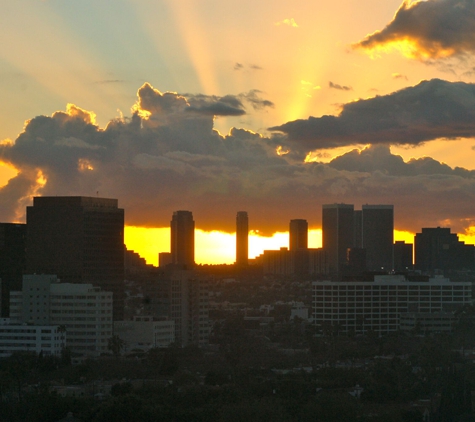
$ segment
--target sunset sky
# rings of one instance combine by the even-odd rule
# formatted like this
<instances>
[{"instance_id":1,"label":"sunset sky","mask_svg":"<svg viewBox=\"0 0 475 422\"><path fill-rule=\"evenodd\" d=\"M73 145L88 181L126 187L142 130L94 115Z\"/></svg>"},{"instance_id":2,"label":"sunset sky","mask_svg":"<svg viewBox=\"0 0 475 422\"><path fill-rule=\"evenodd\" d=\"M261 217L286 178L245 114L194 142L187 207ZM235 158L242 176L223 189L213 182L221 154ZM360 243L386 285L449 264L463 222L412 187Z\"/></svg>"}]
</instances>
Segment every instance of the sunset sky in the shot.
<instances>
[{"instance_id":1,"label":"sunset sky","mask_svg":"<svg viewBox=\"0 0 475 422\"><path fill-rule=\"evenodd\" d=\"M321 207L323 203L380 204L395 204L396 239L408 239L423 227L448 226L468 243L475 243L475 0L429 0L425 1L365 0L313 1L251 0L117 0L113 1L25 0L2 2L0 12L0 222L25 222L25 209L35 195L78 195L117 198L126 215L126 244L156 265L158 252L169 251L169 224L174 210L192 210L196 225L196 262L201 263L234 263L234 234L236 211L248 211L251 231L250 256L287 245L289 219L305 218L311 227L309 246L321 246Z\"/></svg>"}]
</instances>

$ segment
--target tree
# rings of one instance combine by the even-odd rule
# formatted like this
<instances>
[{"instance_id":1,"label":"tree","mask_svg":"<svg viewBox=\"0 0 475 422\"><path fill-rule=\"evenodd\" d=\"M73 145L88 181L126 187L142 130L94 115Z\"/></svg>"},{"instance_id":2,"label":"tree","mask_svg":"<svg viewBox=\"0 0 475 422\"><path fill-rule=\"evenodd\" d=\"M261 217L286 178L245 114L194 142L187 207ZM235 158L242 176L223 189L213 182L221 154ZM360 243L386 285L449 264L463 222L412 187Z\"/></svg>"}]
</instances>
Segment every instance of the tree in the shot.
<instances>
[{"instance_id":1,"label":"tree","mask_svg":"<svg viewBox=\"0 0 475 422\"><path fill-rule=\"evenodd\" d=\"M125 346L125 341L121 339L118 335L114 335L108 339L108 350L110 350L117 359L120 355Z\"/></svg>"}]
</instances>

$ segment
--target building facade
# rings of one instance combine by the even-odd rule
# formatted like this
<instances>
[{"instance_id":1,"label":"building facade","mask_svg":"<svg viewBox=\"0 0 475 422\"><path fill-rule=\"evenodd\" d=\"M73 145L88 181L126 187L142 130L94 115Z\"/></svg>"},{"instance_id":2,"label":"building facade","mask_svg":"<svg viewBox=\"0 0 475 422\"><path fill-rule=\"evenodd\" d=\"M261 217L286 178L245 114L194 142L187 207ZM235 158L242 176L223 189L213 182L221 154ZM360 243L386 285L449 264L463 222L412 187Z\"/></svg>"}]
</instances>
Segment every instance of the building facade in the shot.
<instances>
[{"instance_id":1,"label":"building facade","mask_svg":"<svg viewBox=\"0 0 475 422\"><path fill-rule=\"evenodd\" d=\"M74 352L87 355L96 356L103 352L107 352L108 340L113 334L113 325L112 321L113 309L113 294L90 284L60 283L55 275L25 275L23 279L23 287L21 291L12 292L10 304L11 322L19 324L40 325L52 325L64 327L66 331L66 346Z\"/></svg>"},{"instance_id":2,"label":"building facade","mask_svg":"<svg viewBox=\"0 0 475 422\"><path fill-rule=\"evenodd\" d=\"M1 317L9 317L9 300L10 292L21 289L22 277L26 261L26 224L0 223L0 279L1 283L0 298L0 309Z\"/></svg>"},{"instance_id":3,"label":"building facade","mask_svg":"<svg viewBox=\"0 0 475 422\"><path fill-rule=\"evenodd\" d=\"M15 324L10 322L9 319L3 319L0 322L0 358L8 357L17 352L30 352L47 356L60 356L65 344L66 334L61 327L54 325L37 325Z\"/></svg>"},{"instance_id":4,"label":"building facade","mask_svg":"<svg viewBox=\"0 0 475 422\"><path fill-rule=\"evenodd\" d=\"M170 319L175 322L175 337L176 343L182 347L191 344L204 345L208 344L210 331L209 320L209 294L208 283L206 280L195 278L195 274L190 271L177 271L171 274L170 290Z\"/></svg>"},{"instance_id":5,"label":"building facade","mask_svg":"<svg viewBox=\"0 0 475 422\"><path fill-rule=\"evenodd\" d=\"M240 267L244 267L248 265L248 245L249 225L248 216L247 212L243 211L238 211L236 219L236 265Z\"/></svg>"},{"instance_id":6,"label":"building facade","mask_svg":"<svg viewBox=\"0 0 475 422\"><path fill-rule=\"evenodd\" d=\"M114 294L114 319L123 319L124 301L124 210L119 208L117 199L89 197L34 197L33 206L27 207L27 235L26 274L55 274L63 283L90 283Z\"/></svg>"},{"instance_id":7,"label":"building facade","mask_svg":"<svg viewBox=\"0 0 475 422\"><path fill-rule=\"evenodd\" d=\"M173 320L164 319L158 320L150 316L136 316L131 320L114 322L114 334L119 336L125 342L125 352L136 350L148 351L152 348L166 348L175 341L175 324Z\"/></svg>"},{"instance_id":8,"label":"building facade","mask_svg":"<svg viewBox=\"0 0 475 422\"><path fill-rule=\"evenodd\" d=\"M192 213L189 211L174 211L171 222L171 246L172 264L188 269L192 269L195 263L194 258L194 236L195 224Z\"/></svg>"},{"instance_id":9,"label":"building facade","mask_svg":"<svg viewBox=\"0 0 475 422\"><path fill-rule=\"evenodd\" d=\"M394 268L393 245L394 227L394 205L362 205L362 246L366 251L366 268L370 271L392 271Z\"/></svg>"},{"instance_id":10,"label":"building facade","mask_svg":"<svg viewBox=\"0 0 475 422\"><path fill-rule=\"evenodd\" d=\"M442 277L433 278L428 281L409 281L402 275L388 275L386 276L375 276L374 281L360 282L338 282L326 281L313 283L313 313L315 325L319 328L326 326L336 327L345 332L363 333L373 331L382 334L398 330L400 326L400 314L419 313L451 312L464 305L471 304L472 300L472 288L470 282L454 282Z\"/></svg>"},{"instance_id":11,"label":"building facade","mask_svg":"<svg viewBox=\"0 0 475 422\"><path fill-rule=\"evenodd\" d=\"M322 248L326 251L330 272L338 275L347 264L347 249L354 247L354 206L349 204L327 204L322 206Z\"/></svg>"}]
</instances>

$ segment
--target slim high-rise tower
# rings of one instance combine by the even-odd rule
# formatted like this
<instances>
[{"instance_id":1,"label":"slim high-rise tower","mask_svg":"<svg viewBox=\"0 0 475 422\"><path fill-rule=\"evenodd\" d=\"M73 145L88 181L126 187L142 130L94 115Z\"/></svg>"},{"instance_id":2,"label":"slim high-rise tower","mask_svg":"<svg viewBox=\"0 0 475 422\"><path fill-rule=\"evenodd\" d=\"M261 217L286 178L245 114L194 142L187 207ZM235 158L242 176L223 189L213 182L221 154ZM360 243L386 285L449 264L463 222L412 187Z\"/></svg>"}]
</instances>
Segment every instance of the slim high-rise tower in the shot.
<instances>
[{"instance_id":1,"label":"slim high-rise tower","mask_svg":"<svg viewBox=\"0 0 475 422\"><path fill-rule=\"evenodd\" d=\"M339 274L347 262L347 255L348 249L354 247L354 206L349 204L328 204L322 206L322 245L327 254L329 268L330 272Z\"/></svg>"},{"instance_id":2,"label":"slim high-rise tower","mask_svg":"<svg viewBox=\"0 0 475 422\"><path fill-rule=\"evenodd\" d=\"M366 265L368 270L373 271L390 271L394 269L393 246L394 220L394 205L362 205L362 245L366 252Z\"/></svg>"},{"instance_id":3,"label":"slim high-rise tower","mask_svg":"<svg viewBox=\"0 0 475 422\"><path fill-rule=\"evenodd\" d=\"M290 251L300 250L304 250L308 249L308 224L306 220L302 219L295 219L290 221L289 230L289 247Z\"/></svg>"},{"instance_id":4,"label":"slim high-rise tower","mask_svg":"<svg viewBox=\"0 0 475 422\"><path fill-rule=\"evenodd\" d=\"M171 224L171 247L172 263L176 265L182 266L188 269L192 269L195 263L194 260L194 236L195 224L193 218L192 212L188 211L175 211L173 214Z\"/></svg>"},{"instance_id":5,"label":"slim high-rise tower","mask_svg":"<svg viewBox=\"0 0 475 422\"><path fill-rule=\"evenodd\" d=\"M100 287L104 291L113 292L113 319L118 320L123 319L125 293L124 288L124 210L119 208L117 199L90 197L34 197L33 206L27 207L26 269L28 274L47 274L56 275L63 283L90 283Z\"/></svg>"},{"instance_id":6,"label":"slim high-rise tower","mask_svg":"<svg viewBox=\"0 0 475 422\"><path fill-rule=\"evenodd\" d=\"M243 211L238 211L236 219L236 266L248 266L248 237L249 229L248 216L247 212Z\"/></svg>"}]
</instances>

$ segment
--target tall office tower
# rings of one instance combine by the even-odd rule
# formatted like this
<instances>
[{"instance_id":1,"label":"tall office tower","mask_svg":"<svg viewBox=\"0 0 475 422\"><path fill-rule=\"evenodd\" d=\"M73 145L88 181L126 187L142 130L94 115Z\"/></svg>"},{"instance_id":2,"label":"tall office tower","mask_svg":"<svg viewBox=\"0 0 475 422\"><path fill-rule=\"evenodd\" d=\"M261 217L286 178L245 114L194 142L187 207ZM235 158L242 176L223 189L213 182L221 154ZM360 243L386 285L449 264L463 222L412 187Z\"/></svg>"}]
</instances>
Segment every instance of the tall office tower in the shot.
<instances>
[{"instance_id":1,"label":"tall office tower","mask_svg":"<svg viewBox=\"0 0 475 422\"><path fill-rule=\"evenodd\" d=\"M173 214L171 224L171 245L172 263L190 269L194 266L194 235L195 225L191 211L175 211Z\"/></svg>"},{"instance_id":2,"label":"tall office tower","mask_svg":"<svg viewBox=\"0 0 475 422\"><path fill-rule=\"evenodd\" d=\"M457 234L450 233L450 228L438 228L423 228L421 233L417 233L415 237L415 269L427 272L433 272L436 270L444 271L457 269L459 270L468 269L475 270L475 249L474 245L467 245L463 242L459 241Z\"/></svg>"},{"instance_id":3,"label":"tall office tower","mask_svg":"<svg viewBox=\"0 0 475 422\"><path fill-rule=\"evenodd\" d=\"M103 291L113 292L113 316L115 320L123 319L125 293L124 288L124 210L118 207L118 200L93 197L34 197L33 206L27 207L27 237L26 268L28 274L55 274L63 283L89 283L100 287Z\"/></svg>"},{"instance_id":4,"label":"tall office tower","mask_svg":"<svg viewBox=\"0 0 475 422\"><path fill-rule=\"evenodd\" d=\"M349 204L328 204L322 206L322 247L326 251L330 273L339 274L347 262L347 249L354 247L354 206Z\"/></svg>"},{"instance_id":5,"label":"tall office tower","mask_svg":"<svg viewBox=\"0 0 475 422\"><path fill-rule=\"evenodd\" d=\"M290 221L289 232L289 246L292 263L293 273L297 275L305 275L309 273L308 235L308 224L306 220L302 219L295 219Z\"/></svg>"},{"instance_id":6,"label":"tall office tower","mask_svg":"<svg viewBox=\"0 0 475 422\"><path fill-rule=\"evenodd\" d=\"M238 211L236 219L236 266L248 266L248 237L249 229L248 216L247 212L243 211Z\"/></svg>"},{"instance_id":7,"label":"tall office tower","mask_svg":"<svg viewBox=\"0 0 475 422\"><path fill-rule=\"evenodd\" d=\"M354 247L357 248L363 248L362 231L362 210L355 210L354 213Z\"/></svg>"},{"instance_id":8,"label":"tall office tower","mask_svg":"<svg viewBox=\"0 0 475 422\"><path fill-rule=\"evenodd\" d=\"M22 285L22 277L25 266L26 244L26 224L0 223L0 267L1 295L0 307L1 311L1 317L9 317L9 300L10 292L14 290L20 290Z\"/></svg>"},{"instance_id":9,"label":"tall office tower","mask_svg":"<svg viewBox=\"0 0 475 422\"><path fill-rule=\"evenodd\" d=\"M413 269L413 244L408 244L403 241L396 241L394 245L394 271L405 271Z\"/></svg>"},{"instance_id":10,"label":"tall office tower","mask_svg":"<svg viewBox=\"0 0 475 422\"><path fill-rule=\"evenodd\" d=\"M308 224L306 220L302 219L295 219L290 221L289 232L289 247L290 251L303 250L308 250Z\"/></svg>"},{"instance_id":11,"label":"tall office tower","mask_svg":"<svg viewBox=\"0 0 475 422\"><path fill-rule=\"evenodd\" d=\"M394 205L362 205L362 246L366 251L366 266L369 271L390 271L394 268L393 257L393 244L394 222Z\"/></svg>"}]
</instances>

